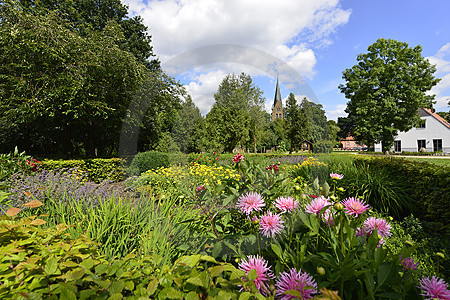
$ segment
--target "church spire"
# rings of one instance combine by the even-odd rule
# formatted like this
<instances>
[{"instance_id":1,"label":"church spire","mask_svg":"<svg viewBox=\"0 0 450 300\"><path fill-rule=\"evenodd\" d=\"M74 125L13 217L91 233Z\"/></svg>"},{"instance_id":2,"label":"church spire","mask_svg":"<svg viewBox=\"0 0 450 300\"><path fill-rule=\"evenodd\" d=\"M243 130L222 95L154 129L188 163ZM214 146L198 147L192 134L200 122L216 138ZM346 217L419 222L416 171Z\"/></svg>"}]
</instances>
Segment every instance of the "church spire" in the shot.
<instances>
[{"instance_id":1,"label":"church spire","mask_svg":"<svg viewBox=\"0 0 450 300\"><path fill-rule=\"evenodd\" d=\"M279 80L277 75L277 81L275 94L273 107L272 110L272 121L275 121L275 119L284 119L284 116L282 102L281 93L279 85Z\"/></svg>"},{"instance_id":2,"label":"church spire","mask_svg":"<svg viewBox=\"0 0 450 300\"><path fill-rule=\"evenodd\" d=\"M277 81L275 94L274 101L274 107L276 103L279 102L282 104L280 88L279 87L279 80L277 75Z\"/></svg>"}]
</instances>

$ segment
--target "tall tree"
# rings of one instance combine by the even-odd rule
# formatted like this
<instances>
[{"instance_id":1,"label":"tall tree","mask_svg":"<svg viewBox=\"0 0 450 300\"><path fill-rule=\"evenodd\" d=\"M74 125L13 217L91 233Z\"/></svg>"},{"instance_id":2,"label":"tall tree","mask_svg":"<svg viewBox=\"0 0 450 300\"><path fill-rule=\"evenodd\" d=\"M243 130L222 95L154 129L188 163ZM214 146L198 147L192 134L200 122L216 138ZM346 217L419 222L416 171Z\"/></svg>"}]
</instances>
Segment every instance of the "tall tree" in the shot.
<instances>
[{"instance_id":1,"label":"tall tree","mask_svg":"<svg viewBox=\"0 0 450 300\"><path fill-rule=\"evenodd\" d=\"M292 153L292 149L296 147L301 140L301 131L304 120L302 117L303 113L300 107L297 103L294 93L290 93L287 99L285 112L288 129L288 135L290 142L290 153Z\"/></svg>"},{"instance_id":2,"label":"tall tree","mask_svg":"<svg viewBox=\"0 0 450 300\"><path fill-rule=\"evenodd\" d=\"M420 107L431 107L435 96L425 94L440 81L433 76L436 70L435 66L431 65L428 60L424 59L421 54L422 48L418 46L411 48L405 43L394 40L378 39L375 43L368 47L368 52L364 54L359 54L357 58L358 63L350 69L346 69L343 73L343 79L347 82L338 86L349 100L347 105L346 112L353 115L355 119L355 126L354 131L366 144L371 145L375 142L382 142L383 151L389 150L393 143L393 136L399 131L407 131L419 122L417 112Z\"/></svg>"},{"instance_id":3,"label":"tall tree","mask_svg":"<svg viewBox=\"0 0 450 300\"><path fill-rule=\"evenodd\" d=\"M224 150L231 152L238 145L244 146L249 142L252 129L255 133L259 115L258 110L263 111L264 100L262 96L262 92L253 82L250 76L243 73L239 75L230 74L225 77L219 86L218 91L214 94L215 102L211 110L206 117L208 125L211 129L210 132L212 140L216 139L222 145Z\"/></svg>"},{"instance_id":4,"label":"tall tree","mask_svg":"<svg viewBox=\"0 0 450 300\"><path fill-rule=\"evenodd\" d=\"M182 152L188 153L196 150L193 138L193 132L198 121L203 118L198 107L195 105L190 96L188 96L185 100L181 105L181 109L178 113L178 117L173 127L172 136L175 142L178 146Z\"/></svg>"}]
</instances>

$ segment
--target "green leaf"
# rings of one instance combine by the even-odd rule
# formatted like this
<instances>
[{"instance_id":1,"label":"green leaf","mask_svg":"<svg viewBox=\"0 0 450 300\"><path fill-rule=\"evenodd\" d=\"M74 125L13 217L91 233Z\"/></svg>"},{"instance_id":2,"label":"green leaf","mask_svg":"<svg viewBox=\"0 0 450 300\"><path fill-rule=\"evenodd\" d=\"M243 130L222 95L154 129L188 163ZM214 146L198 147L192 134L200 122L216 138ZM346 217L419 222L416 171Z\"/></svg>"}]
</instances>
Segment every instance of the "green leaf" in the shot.
<instances>
[{"instance_id":1,"label":"green leaf","mask_svg":"<svg viewBox=\"0 0 450 300\"><path fill-rule=\"evenodd\" d=\"M67 280L70 281L75 281L81 278L82 278L85 273L84 269L80 268L79 268L77 269L76 269L67 273Z\"/></svg>"},{"instance_id":2,"label":"green leaf","mask_svg":"<svg viewBox=\"0 0 450 300\"><path fill-rule=\"evenodd\" d=\"M154 294L157 289L158 285L159 284L157 279L155 278L148 284L147 289L147 294L148 296L152 296Z\"/></svg>"},{"instance_id":3,"label":"green leaf","mask_svg":"<svg viewBox=\"0 0 450 300\"><path fill-rule=\"evenodd\" d=\"M57 264L57 259L54 257L50 257L47 261L45 266L44 269L45 274L50 275L52 275L56 273L58 265Z\"/></svg>"},{"instance_id":4,"label":"green leaf","mask_svg":"<svg viewBox=\"0 0 450 300\"><path fill-rule=\"evenodd\" d=\"M191 277L187 279L186 282L194 285L197 286L205 287L201 279L202 278L196 277Z\"/></svg>"},{"instance_id":5,"label":"green leaf","mask_svg":"<svg viewBox=\"0 0 450 300\"><path fill-rule=\"evenodd\" d=\"M75 300L77 300L75 293L74 293L65 287L61 285L60 286L60 299Z\"/></svg>"},{"instance_id":6,"label":"green leaf","mask_svg":"<svg viewBox=\"0 0 450 300\"><path fill-rule=\"evenodd\" d=\"M93 259L92 258L88 258L84 260L80 263L80 266L86 269L90 270L94 265L95 264Z\"/></svg>"},{"instance_id":7,"label":"green leaf","mask_svg":"<svg viewBox=\"0 0 450 300\"><path fill-rule=\"evenodd\" d=\"M242 292L239 298L239 300L247 300L253 295L249 292L244 292L243 294Z\"/></svg>"},{"instance_id":8,"label":"green leaf","mask_svg":"<svg viewBox=\"0 0 450 300\"><path fill-rule=\"evenodd\" d=\"M282 254L282 250L280 246L274 243L272 243L271 246L271 248L277 256L279 258L282 260L283 258Z\"/></svg>"},{"instance_id":9,"label":"green leaf","mask_svg":"<svg viewBox=\"0 0 450 300\"><path fill-rule=\"evenodd\" d=\"M121 293L124 287L125 287L125 283L121 280L117 281L113 281L109 289L109 293L112 294Z\"/></svg>"},{"instance_id":10,"label":"green leaf","mask_svg":"<svg viewBox=\"0 0 450 300\"><path fill-rule=\"evenodd\" d=\"M210 269L210 273L211 277L216 277L220 275L224 270L224 266L220 265L221 266L215 266L211 268Z\"/></svg>"},{"instance_id":11,"label":"green leaf","mask_svg":"<svg viewBox=\"0 0 450 300\"><path fill-rule=\"evenodd\" d=\"M257 273L256 269L251 269L248 273L247 278L248 276L249 281L252 282L258 277L257 274Z\"/></svg>"}]
</instances>

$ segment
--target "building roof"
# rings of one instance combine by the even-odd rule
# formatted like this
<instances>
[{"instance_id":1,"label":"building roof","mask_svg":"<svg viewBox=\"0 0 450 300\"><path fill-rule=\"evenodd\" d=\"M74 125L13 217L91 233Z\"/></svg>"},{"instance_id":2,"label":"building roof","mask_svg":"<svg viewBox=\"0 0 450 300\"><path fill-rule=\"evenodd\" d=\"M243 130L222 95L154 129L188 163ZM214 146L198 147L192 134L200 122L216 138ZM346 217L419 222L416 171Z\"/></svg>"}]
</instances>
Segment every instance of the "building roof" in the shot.
<instances>
[{"instance_id":1,"label":"building roof","mask_svg":"<svg viewBox=\"0 0 450 300\"><path fill-rule=\"evenodd\" d=\"M279 81L277 76L277 81L275 94L274 99L274 107L276 103L279 102L282 104L281 94L279 86Z\"/></svg>"},{"instance_id":2,"label":"building roof","mask_svg":"<svg viewBox=\"0 0 450 300\"><path fill-rule=\"evenodd\" d=\"M441 123L447 128L450 129L450 123L448 122L440 116L434 112L433 111L433 110L426 108L421 108L418 113L420 117L421 116L428 116L422 112L424 112L433 117Z\"/></svg>"}]
</instances>

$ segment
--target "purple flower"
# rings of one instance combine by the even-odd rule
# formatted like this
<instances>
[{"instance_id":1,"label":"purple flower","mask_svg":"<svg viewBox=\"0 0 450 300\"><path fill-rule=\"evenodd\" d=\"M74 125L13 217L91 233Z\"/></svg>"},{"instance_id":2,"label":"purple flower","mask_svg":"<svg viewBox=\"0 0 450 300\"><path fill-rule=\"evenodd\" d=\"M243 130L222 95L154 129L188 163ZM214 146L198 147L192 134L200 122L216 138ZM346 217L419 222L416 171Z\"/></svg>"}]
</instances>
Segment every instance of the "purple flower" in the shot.
<instances>
[{"instance_id":1,"label":"purple flower","mask_svg":"<svg viewBox=\"0 0 450 300\"><path fill-rule=\"evenodd\" d=\"M247 276L251 269L255 269L257 273L257 276L254 282L258 290L265 295L267 295L268 288L267 283L270 279L275 277L270 270L270 266L267 265L267 261L265 259L258 256L248 256L248 260L243 260L239 265L239 269L245 272Z\"/></svg>"},{"instance_id":2,"label":"purple flower","mask_svg":"<svg viewBox=\"0 0 450 300\"><path fill-rule=\"evenodd\" d=\"M306 205L306 207L305 212L307 213L319 215L320 211L326 206L330 206L331 204L328 199L326 199L322 196L319 197L314 199L313 199L310 204Z\"/></svg>"},{"instance_id":3,"label":"purple flower","mask_svg":"<svg viewBox=\"0 0 450 300\"><path fill-rule=\"evenodd\" d=\"M448 289L448 284L443 280L435 276L432 276L431 279L428 277L423 277L419 282L419 288L423 291L422 296L426 297L427 300L437 299L444 300L450 300L450 292Z\"/></svg>"},{"instance_id":4,"label":"purple flower","mask_svg":"<svg viewBox=\"0 0 450 300\"><path fill-rule=\"evenodd\" d=\"M241 194L241 196L238 200L237 206L241 212L246 214L249 215L254 211L258 211L262 209L261 208L265 206L264 200L260 194L254 192L250 192L242 196Z\"/></svg>"},{"instance_id":5,"label":"purple flower","mask_svg":"<svg viewBox=\"0 0 450 300\"><path fill-rule=\"evenodd\" d=\"M271 214L273 213L269 211L266 215L261 216L260 221L260 230L262 234L266 237L272 237L276 234L279 234L284 227L284 225L282 225L283 221L280 215L276 214Z\"/></svg>"},{"instance_id":6,"label":"purple flower","mask_svg":"<svg viewBox=\"0 0 450 300\"><path fill-rule=\"evenodd\" d=\"M354 199L356 198L351 197L344 200L344 202L342 203L344 207L345 213L349 215L354 215L352 216L357 217L362 214L371 207L363 201L358 198Z\"/></svg>"},{"instance_id":7,"label":"purple flower","mask_svg":"<svg viewBox=\"0 0 450 300\"><path fill-rule=\"evenodd\" d=\"M287 212L291 212L295 210L298 206L298 201L296 200L294 201L293 197L280 197L276 199L275 203L275 207L281 211L283 213Z\"/></svg>"},{"instance_id":8,"label":"purple flower","mask_svg":"<svg viewBox=\"0 0 450 300\"><path fill-rule=\"evenodd\" d=\"M316 294L318 286L312 276L307 273L300 270L297 272L295 268L291 268L288 272L281 272L280 276L276 282L276 287L277 289L276 294L279 299L284 300L288 300L298 298L298 297L284 293L290 290L295 290L301 293L302 299L312 299L314 294ZM309 288L305 289L306 286L313 287L313 289Z\"/></svg>"},{"instance_id":9,"label":"purple flower","mask_svg":"<svg viewBox=\"0 0 450 300\"><path fill-rule=\"evenodd\" d=\"M419 263L414 263L414 259L412 258L407 257L407 258L402 259L401 262L400 262L403 267L404 270L416 270Z\"/></svg>"}]
</instances>

